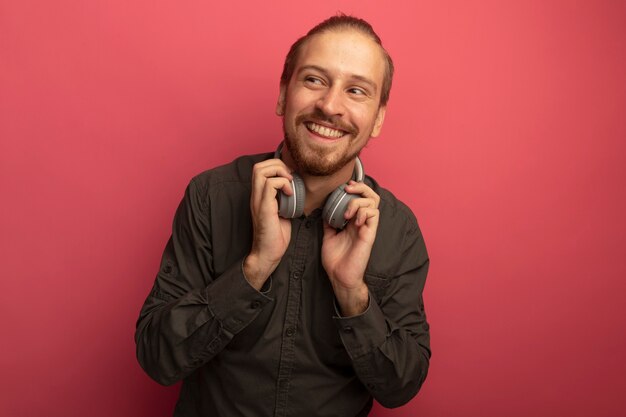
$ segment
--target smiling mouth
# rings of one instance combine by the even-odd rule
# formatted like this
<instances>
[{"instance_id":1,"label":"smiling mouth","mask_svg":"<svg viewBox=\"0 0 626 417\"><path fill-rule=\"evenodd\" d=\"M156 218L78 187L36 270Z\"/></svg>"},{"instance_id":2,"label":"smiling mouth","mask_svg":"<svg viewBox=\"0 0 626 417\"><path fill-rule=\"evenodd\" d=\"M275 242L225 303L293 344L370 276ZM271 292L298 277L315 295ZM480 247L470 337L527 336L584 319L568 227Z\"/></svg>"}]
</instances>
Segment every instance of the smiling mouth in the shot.
<instances>
[{"instance_id":1,"label":"smiling mouth","mask_svg":"<svg viewBox=\"0 0 626 417\"><path fill-rule=\"evenodd\" d=\"M304 124L308 130L316 134L325 138L332 139L337 139L343 137L347 132L340 130L335 129L320 125L313 122L308 122Z\"/></svg>"}]
</instances>

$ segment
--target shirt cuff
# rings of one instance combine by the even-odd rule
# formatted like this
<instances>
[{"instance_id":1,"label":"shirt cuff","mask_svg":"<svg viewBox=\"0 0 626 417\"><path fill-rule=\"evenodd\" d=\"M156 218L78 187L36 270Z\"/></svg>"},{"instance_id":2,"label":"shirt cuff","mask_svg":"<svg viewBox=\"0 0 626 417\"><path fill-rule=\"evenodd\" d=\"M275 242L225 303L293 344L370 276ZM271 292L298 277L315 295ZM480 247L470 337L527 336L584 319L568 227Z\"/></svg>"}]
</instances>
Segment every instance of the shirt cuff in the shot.
<instances>
[{"instance_id":1,"label":"shirt cuff","mask_svg":"<svg viewBox=\"0 0 626 417\"><path fill-rule=\"evenodd\" d=\"M256 318L264 306L273 301L273 299L267 296L271 287L271 282L263 288L264 292L259 292L249 284L244 275L241 262L237 262L234 266L227 270L207 287L207 293L208 307L225 329L232 334L237 334L251 322Z\"/></svg>"},{"instance_id":2,"label":"shirt cuff","mask_svg":"<svg viewBox=\"0 0 626 417\"><path fill-rule=\"evenodd\" d=\"M375 301L374 297L370 293L369 300L369 304L366 310L361 314L349 317L341 317L335 304L336 315L333 320L339 332L342 342L351 358L356 359L369 353L383 344L388 333L388 327L383 312Z\"/></svg>"}]
</instances>

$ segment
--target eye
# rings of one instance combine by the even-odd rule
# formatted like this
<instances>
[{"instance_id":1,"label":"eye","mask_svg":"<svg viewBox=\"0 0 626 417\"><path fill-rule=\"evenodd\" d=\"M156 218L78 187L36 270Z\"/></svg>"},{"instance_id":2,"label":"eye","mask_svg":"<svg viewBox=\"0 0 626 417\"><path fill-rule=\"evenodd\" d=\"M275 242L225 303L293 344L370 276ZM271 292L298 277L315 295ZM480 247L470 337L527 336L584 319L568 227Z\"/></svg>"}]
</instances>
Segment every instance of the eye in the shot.
<instances>
[{"instance_id":1,"label":"eye","mask_svg":"<svg viewBox=\"0 0 626 417\"><path fill-rule=\"evenodd\" d=\"M363 95L367 95L366 91L361 88L355 87L351 87L353 88L348 89L348 91L350 94L362 96Z\"/></svg>"},{"instance_id":2,"label":"eye","mask_svg":"<svg viewBox=\"0 0 626 417\"><path fill-rule=\"evenodd\" d=\"M323 85L323 81L319 78L314 76L306 76L304 79L305 83L309 84L318 85Z\"/></svg>"}]
</instances>

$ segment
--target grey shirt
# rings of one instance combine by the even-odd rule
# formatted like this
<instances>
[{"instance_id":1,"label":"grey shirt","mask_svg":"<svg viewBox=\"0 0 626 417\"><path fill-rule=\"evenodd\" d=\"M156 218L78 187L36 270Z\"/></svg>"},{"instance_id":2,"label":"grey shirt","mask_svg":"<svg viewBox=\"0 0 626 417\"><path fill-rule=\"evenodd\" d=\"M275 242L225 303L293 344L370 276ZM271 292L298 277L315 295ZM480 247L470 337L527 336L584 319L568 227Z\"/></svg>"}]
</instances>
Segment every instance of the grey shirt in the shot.
<instances>
[{"instance_id":1,"label":"grey shirt","mask_svg":"<svg viewBox=\"0 0 626 417\"><path fill-rule=\"evenodd\" d=\"M274 156L270 154L240 157L228 165L204 172L192 179L176 213L171 237L166 246L154 285L142 308L136 330L137 357L144 370L159 383L167 385L184 380L174 416L366 416L372 406L372 396L385 407L394 407L406 403L418 392L427 374L430 355L429 330L422 297L429 261L423 239L415 218L408 208L368 176L365 181L381 198L379 227L365 276L370 293L369 306L363 314L350 318L341 317L336 307L333 292L320 258L323 229L320 208L307 217L293 219L291 242L281 262L260 292L249 285L243 274L242 261L251 248L252 232L250 209L251 170L255 163Z\"/></svg>"}]
</instances>

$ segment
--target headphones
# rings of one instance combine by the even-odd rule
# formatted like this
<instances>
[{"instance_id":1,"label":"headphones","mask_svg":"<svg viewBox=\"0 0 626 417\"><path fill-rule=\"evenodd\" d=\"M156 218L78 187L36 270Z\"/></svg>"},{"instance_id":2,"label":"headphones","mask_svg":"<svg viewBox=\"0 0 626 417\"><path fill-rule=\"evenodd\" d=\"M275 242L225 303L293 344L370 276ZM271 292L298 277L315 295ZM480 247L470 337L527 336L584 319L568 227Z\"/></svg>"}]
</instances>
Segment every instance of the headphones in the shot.
<instances>
[{"instance_id":1,"label":"headphones","mask_svg":"<svg viewBox=\"0 0 626 417\"><path fill-rule=\"evenodd\" d=\"M322 214L323 218L328 224L336 229L340 230L344 228L348 222L344 217L349 202L354 199L359 198L359 196L354 194L350 194L344 191L346 184L342 184L330 194L326 201ZM304 213L305 193L305 186L302 178L297 174L293 172L291 184L293 191L291 196L284 194L281 190L278 194L279 216L288 219L300 217ZM355 160L356 164L353 174L352 179L358 182L363 182L365 176L361 160L357 156ZM281 142L273 157L280 159L283 146L283 142Z\"/></svg>"}]
</instances>

